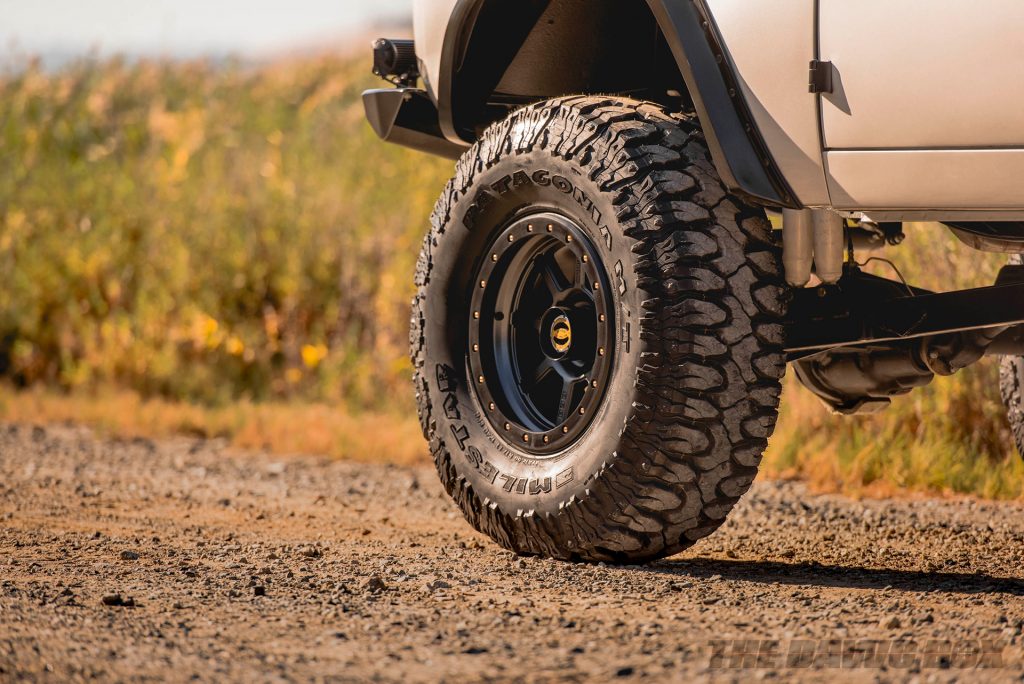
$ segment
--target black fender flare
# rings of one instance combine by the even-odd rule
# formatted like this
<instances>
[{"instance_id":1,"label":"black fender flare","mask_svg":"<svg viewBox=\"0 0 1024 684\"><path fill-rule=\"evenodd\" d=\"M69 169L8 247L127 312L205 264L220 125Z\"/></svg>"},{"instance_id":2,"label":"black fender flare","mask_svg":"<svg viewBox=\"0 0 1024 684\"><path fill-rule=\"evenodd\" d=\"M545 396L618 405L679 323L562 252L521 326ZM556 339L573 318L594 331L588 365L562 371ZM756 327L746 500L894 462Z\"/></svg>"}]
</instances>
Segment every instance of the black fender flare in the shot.
<instances>
[{"instance_id":1,"label":"black fender flare","mask_svg":"<svg viewBox=\"0 0 1024 684\"><path fill-rule=\"evenodd\" d=\"M776 165L749 109L735 74L735 69L704 0L646 0L671 49L694 104L719 175L729 189L764 204L798 209L798 201Z\"/></svg>"},{"instance_id":2,"label":"black fender flare","mask_svg":"<svg viewBox=\"0 0 1024 684\"><path fill-rule=\"evenodd\" d=\"M693 102L716 167L725 185L734 193L762 205L797 209L800 204L772 158L742 93L732 62L704 0L645 0L668 44ZM551 0L521 0L515 21L504 23L500 30L488 37L488 65L461 64L457 67L475 30L485 0L461 0L453 11L442 48L440 80L436 93L440 129L449 142L464 146L472 141L465 136L466 126L459 123L475 118L473 109L489 95L527 37ZM475 71L474 78L467 78L472 92L464 92L454 76L467 68Z\"/></svg>"}]
</instances>

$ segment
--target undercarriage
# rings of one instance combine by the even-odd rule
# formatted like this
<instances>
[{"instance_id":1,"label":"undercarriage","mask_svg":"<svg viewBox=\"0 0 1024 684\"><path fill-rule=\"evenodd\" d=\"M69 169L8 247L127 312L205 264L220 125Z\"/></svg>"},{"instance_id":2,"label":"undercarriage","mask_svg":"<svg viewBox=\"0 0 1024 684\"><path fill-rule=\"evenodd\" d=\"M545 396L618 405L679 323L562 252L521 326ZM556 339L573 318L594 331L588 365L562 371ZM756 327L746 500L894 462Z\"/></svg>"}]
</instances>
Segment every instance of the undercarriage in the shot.
<instances>
[{"instance_id":1,"label":"undercarriage","mask_svg":"<svg viewBox=\"0 0 1024 684\"><path fill-rule=\"evenodd\" d=\"M1021 356L1024 352L1024 312L1016 304L1024 299L1024 265L1006 265L991 286L935 294L900 280L891 280L864 272L853 258L860 248L870 250L902 243L903 234L898 224L877 224L866 221L850 223L834 212L786 212L784 262L789 283L804 286L814 273L817 285L795 289L786 324L786 353L801 383L837 412L847 414L878 411L889 405L891 398L928 384L937 375L946 377L990 355ZM998 235L987 223L988 235L973 229L973 223L950 226L959 237L965 233L1014 245L1013 233Z\"/></svg>"}]
</instances>

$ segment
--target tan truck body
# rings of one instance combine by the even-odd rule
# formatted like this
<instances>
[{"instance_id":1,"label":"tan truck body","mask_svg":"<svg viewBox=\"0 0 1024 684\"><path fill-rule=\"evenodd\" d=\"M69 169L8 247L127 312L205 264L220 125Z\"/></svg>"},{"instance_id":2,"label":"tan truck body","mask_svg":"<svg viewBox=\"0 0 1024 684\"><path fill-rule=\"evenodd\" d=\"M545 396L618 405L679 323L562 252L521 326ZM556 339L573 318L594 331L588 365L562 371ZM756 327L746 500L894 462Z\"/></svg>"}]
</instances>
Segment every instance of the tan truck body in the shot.
<instances>
[{"instance_id":1,"label":"tan truck body","mask_svg":"<svg viewBox=\"0 0 1024 684\"><path fill-rule=\"evenodd\" d=\"M742 93L773 159L803 207L869 212L877 220L968 219L1024 219L1024 192L1018 179L1024 174L1024 56L1019 37L1024 25L1024 5L1017 0L982 0L969 6L950 0L779 0L757 4L747 0L706 0L742 89ZM468 4L463 0L415 0L415 34L424 80L435 99L447 78L441 68L445 39ZM808 62L814 58L833 64L834 93L810 94L807 87Z\"/></svg>"}]
</instances>

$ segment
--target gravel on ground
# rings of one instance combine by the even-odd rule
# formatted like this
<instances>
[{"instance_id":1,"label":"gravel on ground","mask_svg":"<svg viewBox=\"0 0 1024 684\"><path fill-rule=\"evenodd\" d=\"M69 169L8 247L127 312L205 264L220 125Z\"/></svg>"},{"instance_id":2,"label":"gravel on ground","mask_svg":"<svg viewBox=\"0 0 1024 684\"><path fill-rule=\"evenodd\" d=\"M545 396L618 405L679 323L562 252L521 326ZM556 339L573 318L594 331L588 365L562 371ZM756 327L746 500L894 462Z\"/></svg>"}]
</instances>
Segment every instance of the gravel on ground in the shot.
<instances>
[{"instance_id":1,"label":"gravel on ground","mask_svg":"<svg viewBox=\"0 0 1024 684\"><path fill-rule=\"evenodd\" d=\"M232 452L216 440L114 441L73 426L0 425L0 681L500 681L715 680L890 681L1019 680L1024 672L1024 508L1020 504L926 499L856 501L836 495L814 495L798 482L758 481L720 531L679 556L644 567L577 564L513 556L471 529L448 500L431 468L357 464L312 457Z\"/></svg>"}]
</instances>

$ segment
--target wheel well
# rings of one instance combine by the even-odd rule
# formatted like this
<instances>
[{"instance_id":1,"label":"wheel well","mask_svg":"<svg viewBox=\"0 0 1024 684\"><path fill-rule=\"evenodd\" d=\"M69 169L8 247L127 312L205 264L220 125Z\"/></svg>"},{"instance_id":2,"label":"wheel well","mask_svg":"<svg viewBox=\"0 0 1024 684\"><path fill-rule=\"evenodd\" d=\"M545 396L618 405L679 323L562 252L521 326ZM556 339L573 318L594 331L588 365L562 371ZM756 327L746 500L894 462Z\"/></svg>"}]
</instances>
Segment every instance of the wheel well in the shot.
<instances>
[{"instance_id":1,"label":"wheel well","mask_svg":"<svg viewBox=\"0 0 1024 684\"><path fill-rule=\"evenodd\" d=\"M462 42L453 64L452 121L460 136L473 141L488 124L507 115L510 110L526 104L568 94L618 94L649 100L678 109L690 109L692 104L679 68L650 8L645 0L527 0L513 3L502 0L482 0L469 33Z\"/></svg>"}]
</instances>

